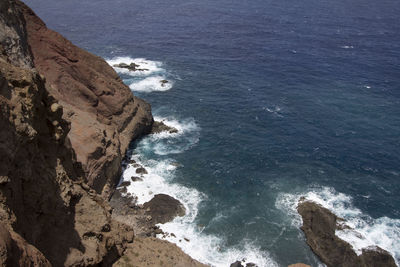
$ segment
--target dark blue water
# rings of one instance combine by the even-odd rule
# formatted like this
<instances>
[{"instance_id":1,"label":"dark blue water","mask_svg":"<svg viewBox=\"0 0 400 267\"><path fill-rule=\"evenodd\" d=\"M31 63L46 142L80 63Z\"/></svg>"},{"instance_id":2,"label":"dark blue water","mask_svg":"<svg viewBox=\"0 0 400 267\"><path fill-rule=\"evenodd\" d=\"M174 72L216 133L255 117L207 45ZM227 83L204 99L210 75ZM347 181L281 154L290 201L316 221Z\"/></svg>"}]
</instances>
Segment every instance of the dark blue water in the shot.
<instances>
[{"instance_id":1,"label":"dark blue water","mask_svg":"<svg viewBox=\"0 0 400 267\"><path fill-rule=\"evenodd\" d=\"M179 120L192 117L199 129L199 139L186 150L167 156L185 166L175 171L174 182L204 193L207 197L200 203L195 223L205 226L204 233L219 236L224 242L224 250L250 242L261 251L265 251L280 266L302 261L314 266L319 263L305 243L304 238L287 206L282 204L292 197L313 192L320 196L341 202L346 197L351 197L350 204L352 210L357 209L365 216L373 235L381 234L388 237L385 248L395 253L399 249L400 227L400 82L400 2L396 0L374 1L370 0L336 1L318 0L290 1L255 0L251 1L226 0L212 1L100 0L66 1L30 0L26 2L42 17L49 27L60 32L74 43L104 58L122 56L136 58L140 57L162 62L168 78L174 82L171 90L160 92L134 92L151 103L155 114L161 116L172 116ZM166 157L155 153L154 159Z\"/></svg>"}]
</instances>

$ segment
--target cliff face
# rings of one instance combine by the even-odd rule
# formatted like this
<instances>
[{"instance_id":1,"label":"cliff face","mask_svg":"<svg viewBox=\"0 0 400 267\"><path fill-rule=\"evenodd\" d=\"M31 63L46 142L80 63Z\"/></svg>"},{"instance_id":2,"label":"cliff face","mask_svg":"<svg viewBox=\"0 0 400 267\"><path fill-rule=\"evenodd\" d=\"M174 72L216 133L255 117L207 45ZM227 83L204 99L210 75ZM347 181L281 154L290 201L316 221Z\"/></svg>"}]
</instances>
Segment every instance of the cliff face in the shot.
<instances>
[{"instance_id":1,"label":"cliff face","mask_svg":"<svg viewBox=\"0 0 400 267\"><path fill-rule=\"evenodd\" d=\"M122 82L117 74L103 59L77 47L57 33L47 28L45 24L26 6L19 2L18 6L23 12L26 24L28 42L32 51L34 65L45 78L49 86L49 92L64 108L64 118L71 123L71 130L69 136L72 146L76 153L77 159L82 165L86 175L88 184L107 199L118 181L121 170L121 162L131 140L149 132L153 122L150 107L147 103L133 96L129 88Z\"/></svg>"},{"instance_id":2,"label":"cliff face","mask_svg":"<svg viewBox=\"0 0 400 267\"><path fill-rule=\"evenodd\" d=\"M112 219L110 205L96 191L89 187L87 183L106 196L118 175L121 160L131 138L146 132L152 123L150 107L141 100L133 98L128 88L124 87L114 71L99 58L78 49L56 33L51 31L23 4L14 0L1 0L0 6L0 266L88 266L99 265L110 266L124 251L128 243L133 241L133 229Z\"/></svg>"}]
</instances>

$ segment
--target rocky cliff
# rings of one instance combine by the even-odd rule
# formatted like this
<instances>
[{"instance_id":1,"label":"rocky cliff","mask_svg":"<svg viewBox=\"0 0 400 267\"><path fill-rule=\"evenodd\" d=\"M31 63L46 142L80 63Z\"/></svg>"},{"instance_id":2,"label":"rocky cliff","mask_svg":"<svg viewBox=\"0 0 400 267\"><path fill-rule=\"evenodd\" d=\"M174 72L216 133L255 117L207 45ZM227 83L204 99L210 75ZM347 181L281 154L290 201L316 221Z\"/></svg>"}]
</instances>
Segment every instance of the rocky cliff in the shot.
<instances>
[{"instance_id":1,"label":"rocky cliff","mask_svg":"<svg viewBox=\"0 0 400 267\"><path fill-rule=\"evenodd\" d=\"M127 245L133 241L133 229L112 219L110 206L105 199L118 178L121 162L130 140L149 130L152 120L149 105L134 97L122 83L115 72L101 59L74 46L58 34L47 29L28 7L16 0L1 0L0 5L0 234L0 266L109 266L122 255Z\"/></svg>"},{"instance_id":2,"label":"rocky cliff","mask_svg":"<svg viewBox=\"0 0 400 267\"><path fill-rule=\"evenodd\" d=\"M110 196L118 181L121 171L121 162L131 141L150 131L153 121L149 104L140 99L133 96L131 91L121 80L117 74L103 59L75 46L58 33L48 29L41 19L36 16L32 10L21 2L17 2L26 22L26 34L33 56L33 63L35 67L46 79L50 93L64 108L64 119L71 122L71 129L68 135L72 146L76 153L78 161L82 164L88 184L95 190L106 198Z\"/></svg>"}]
</instances>

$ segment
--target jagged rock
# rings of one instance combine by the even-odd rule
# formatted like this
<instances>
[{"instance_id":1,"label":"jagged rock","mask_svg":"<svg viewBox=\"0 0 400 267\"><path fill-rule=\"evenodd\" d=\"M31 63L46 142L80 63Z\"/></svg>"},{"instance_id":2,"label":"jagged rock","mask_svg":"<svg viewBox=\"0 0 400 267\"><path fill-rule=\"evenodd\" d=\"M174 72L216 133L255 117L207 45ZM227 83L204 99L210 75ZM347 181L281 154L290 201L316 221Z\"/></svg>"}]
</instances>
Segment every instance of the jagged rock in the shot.
<instances>
[{"instance_id":1,"label":"jagged rock","mask_svg":"<svg viewBox=\"0 0 400 267\"><path fill-rule=\"evenodd\" d=\"M153 126L152 124L151 134L154 134L159 133L165 131L171 133L176 133L179 131L176 128L165 125L162 121L154 121Z\"/></svg>"},{"instance_id":2,"label":"jagged rock","mask_svg":"<svg viewBox=\"0 0 400 267\"><path fill-rule=\"evenodd\" d=\"M343 219L339 218L329 210L311 201L301 201L299 204L297 209L303 220L303 224L301 228L306 235L307 243L315 253L328 267L335 266L350 267L354 266L367 267L395 267L396 265L392 256L386 251L378 247L371 248L362 250L362 254L359 256L355 253L350 244L339 238L335 234L335 232L338 228L338 221L343 221Z\"/></svg>"},{"instance_id":3,"label":"jagged rock","mask_svg":"<svg viewBox=\"0 0 400 267\"><path fill-rule=\"evenodd\" d=\"M149 214L151 215L153 220L155 224L160 223L165 223L170 221L177 216L185 216L185 208L179 201L172 197L164 194L156 194L150 201L143 204L144 208L146 209L150 208Z\"/></svg>"},{"instance_id":4,"label":"jagged rock","mask_svg":"<svg viewBox=\"0 0 400 267\"><path fill-rule=\"evenodd\" d=\"M45 24L35 15L33 11L19 1L17 6L23 12L26 23L27 42L33 54L33 64L46 81L50 93L64 109L64 113L70 115L64 117L71 123L69 135L72 147L76 153L78 162L82 164L88 184L105 198L109 198L118 182L122 170L121 163L130 142L142 135L150 132L153 120L150 105L140 99L133 96L131 91L122 81L112 67L107 64L103 59L75 46L59 34L47 28ZM62 133L55 133L55 138L59 140ZM1 2L9 2L12 0L2 0Z\"/></svg>"}]
</instances>

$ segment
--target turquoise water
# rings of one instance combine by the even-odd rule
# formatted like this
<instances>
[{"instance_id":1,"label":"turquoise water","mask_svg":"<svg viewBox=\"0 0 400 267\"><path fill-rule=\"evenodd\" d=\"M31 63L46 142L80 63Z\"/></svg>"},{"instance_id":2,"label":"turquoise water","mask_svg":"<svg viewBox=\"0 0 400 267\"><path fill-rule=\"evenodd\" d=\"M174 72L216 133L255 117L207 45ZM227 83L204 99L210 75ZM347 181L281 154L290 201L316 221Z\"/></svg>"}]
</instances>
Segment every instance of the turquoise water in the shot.
<instances>
[{"instance_id":1,"label":"turquoise water","mask_svg":"<svg viewBox=\"0 0 400 267\"><path fill-rule=\"evenodd\" d=\"M180 199L188 208L188 215L162 227L181 238L190 238L190 243L169 238L195 258L217 266L227 266L235 260L244 258L265 266L285 266L292 263L303 262L316 266L320 263L307 246L299 226L302 222L295 211L296 201L302 194L322 204L348 220L353 228L365 238L359 241L352 233L341 233L342 237L353 244L355 249L374 244L389 250L400 262L400 180L400 20L400 2L392 0L374 2L369 0L343 1L226 1L125 1L62 1L28 0L28 4L44 19L48 26L60 32L76 44L112 62L137 62L150 68L146 73L127 73L117 69L135 94L150 102L157 117L180 130L179 134L148 137L132 145L132 155L151 171L143 183L128 189L139 196L139 201L144 201L157 192L166 192ZM169 82L164 88L158 82L166 78ZM127 168L124 178L132 170Z\"/></svg>"}]
</instances>

